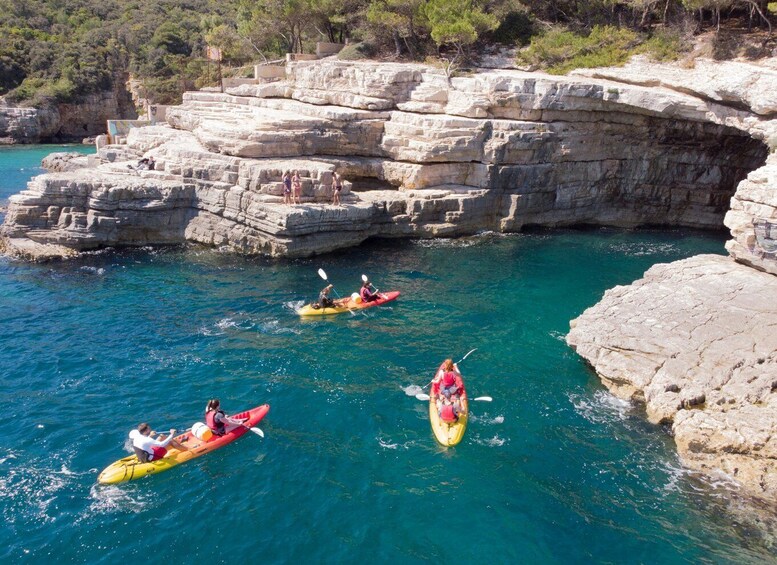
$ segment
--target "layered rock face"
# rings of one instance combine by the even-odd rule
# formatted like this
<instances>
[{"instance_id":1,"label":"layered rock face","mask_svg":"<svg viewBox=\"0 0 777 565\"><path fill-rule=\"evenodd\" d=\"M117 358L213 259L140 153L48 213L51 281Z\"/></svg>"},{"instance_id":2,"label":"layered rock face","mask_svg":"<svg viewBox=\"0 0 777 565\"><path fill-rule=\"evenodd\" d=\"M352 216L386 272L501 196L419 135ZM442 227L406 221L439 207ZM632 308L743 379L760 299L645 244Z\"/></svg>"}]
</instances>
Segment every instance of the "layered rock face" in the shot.
<instances>
[{"instance_id":1,"label":"layered rock face","mask_svg":"<svg viewBox=\"0 0 777 565\"><path fill-rule=\"evenodd\" d=\"M0 144L19 144L64 141L75 141L105 133L107 119L127 119L136 117L136 113L129 94L123 88L115 91L107 91L86 96L79 104L55 104L42 108L17 107L6 103L0 103Z\"/></svg>"},{"instance_id":2,"label":"layered rock face","mask_svg":"<svg viewBox=\"0 0 777 565\"><path fill-rule=\"evenodd\" d=\"M619 397L644 402L650 422L670 424L682 459L689 467L707 472L722 471L743 485L746 491L758 497L777 500L777 300L777 277L749 268L728 257L706 255L651 268L639 282L606 291L603 300L572 322L567 341L592 364L604 383Z\"/></svg>"},{"instance_id":3,"label":"layered rock face","mask_svg":"<svg viewBox=\"0 0 777 565\"><path fill-rule=\"evenodd\" d=\"M608 69L585 72L588 76L607 77L617 76L633 84L668 87L688 92L731 108L731 114L722 120L767 141L771 148L766 164L740 182L724 220L734 237L725 245L732 257L702 256L651 268L639 282L606 291L603 300L572 321L567 342L594 367L604 383L615 395L644 403L650 421L670 425L681 457L687 466L711 474L723 473L741 486L744 492L774 504L777 500L777 282L777 146L777 73L737 63L711 65L700 61L696 69L648 68L638 61L625 69ZM741 114L744 107L752 114Z\"/></svg>"},{"instance_id":4,"label":"layered rock face","mask_svg":"<svg viewBox=\"0 0 777 565\"><path fill-rule=\"evenodd\" d=\"M286 81L237 87L225 93L187 92L182 106L168 110L167 125L133 130L126 146L109 147L101 153L106 163L94 170L65 177L44 176L34 180L26 191L13 197L2 233L7 249L13 252L24 239L24 254L34 248L47 256L46 244L78 250L104 245L136 244L139 232L153 244L155 215L120 216L102 206L105 191L115 194L117 212L126 203L134 209L129 166L141 155L154 155L158 169L139 178L188 189L190 214L176 215L184 224L173 229L183 239L225 246L244 252L300 257L358 243L369 237L467 235L483 229L517 231L528 225L602 224L619 226L660 225L719 227L737 183L765 160L766 146L739 125L752 114L670 90L627 85L599 79L558 78L515 71L490 71L448 81L439 70L410 65L318 61L289 63ZM303 180L303 207L282 206L282 171L300 170ZM344 207L337 209L323 205L331 199L333 170L345 176ZM50 207L71 209L80 217L104 220L65 225ZM67 177L74 199L69 204L61 185ZM79 194L99 191L99 198L83 200ZM170 205L162 195L158 207ZM126 229L136 235L124 240Z\"/></svg>"}]
</instances>

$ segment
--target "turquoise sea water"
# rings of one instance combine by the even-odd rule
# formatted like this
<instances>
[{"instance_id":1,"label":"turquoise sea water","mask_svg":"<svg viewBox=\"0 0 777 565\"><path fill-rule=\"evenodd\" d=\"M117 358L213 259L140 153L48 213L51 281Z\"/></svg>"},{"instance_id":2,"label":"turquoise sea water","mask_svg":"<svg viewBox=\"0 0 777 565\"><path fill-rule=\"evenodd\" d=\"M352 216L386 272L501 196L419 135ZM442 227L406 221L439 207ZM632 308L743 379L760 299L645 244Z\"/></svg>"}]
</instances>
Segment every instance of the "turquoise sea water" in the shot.
<instances>
[{"instance_id":1,"label":"turquoise sea water","mask_svg":"<svg viewBox=\"0 0 777 565\"><path fill-rule=\"evenodd\" d=\"M245 258L198 248L145 249L98 252L70 262L32 265L0 260L0 374L7 415L0 443L0 561L88 563L112 560L187 563L258 561L265 563L447 562L478 563L752 563L777 560L777 550L731 512L727 488L681 469L669 435L644 420L642 410L614 398L563 341L570 320L598 300L606 289L638 279L649 266L701 253L723 253L724 234L595 230L498 236L492 233L460 240L373 242L354 250L298 261ZM126 433L139 422L182 429L201 419L207 398L217 396L228 411L271 403L263 440L250 433L231 445L162 474L120 486L97 486L97 472L126 453ZM444 356L458 357L478 348L461 366L471 396L491 395L493 403L475 403L464 442L450 450L435 445L424 404L407 395L427 383ZM315 271L322 266L341 293L355 291L364 272L382 289L399 289L404 294L390 306L318 320L299 320L292 308L324 286ZM0 203L24 185L46 148L0 149Z\"/></svg>"}]
</instances>

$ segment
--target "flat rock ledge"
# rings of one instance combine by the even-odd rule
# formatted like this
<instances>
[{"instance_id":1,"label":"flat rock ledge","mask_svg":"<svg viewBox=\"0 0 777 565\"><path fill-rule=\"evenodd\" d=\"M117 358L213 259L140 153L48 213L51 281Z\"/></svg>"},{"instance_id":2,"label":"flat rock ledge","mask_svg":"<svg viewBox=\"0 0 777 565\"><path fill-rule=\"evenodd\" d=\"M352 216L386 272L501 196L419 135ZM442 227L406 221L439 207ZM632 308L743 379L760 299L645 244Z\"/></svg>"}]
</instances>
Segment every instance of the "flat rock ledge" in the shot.
<instances>
[{"instance_id":1,"label":"flat rock ledge","mask_svg":"<svg viewBox=\"0 0 777 565\"><path fill-rule=\"evenodd\" d=\"M441 70L422 65L326 60L287 63L284 80L229 88L224 92L185 92L182 105L168 109L164 123L130 130L125 144L101 147L97 155L85 159L60 155L46 162L52 173L31 179L26 189L11 197L0 233L7 254L41 258L111 246L196 242L253 254L302 257L356 245L372 237L409 238L466 236L481 231L517 232L531 226L603 225L629 227L664 225L719 229L725 216L733 236L730 253L762 270L772 269L777 241L777 221L771 195L775 180L770 170L777 144L777 101L751 92L777 92L777 72L758 70L751 65L715 64L698 70L699 76L715 73L715 82L702 90L690 88L702 79L659 65L599 72L600 76L557 77L513 70L486 70L448 79ZM298 170L302 180L302 207L283 205L283 171ZM334 170L343 175L342 207L331 207ZM136 170L141 157L154 157L155 171Z\"/></svg>"},{"instance_id":2,"label":"flat rock ledge","mask_svg":"<svg viewBox=\"0 0 777 565\"><path fill-rule=\"evenodd\" d=\"M682 462L690 468L714 475L724 473L741 486L743 493L771 504L777 503L777 277L748 267L725 256L702 255L669 264L660 264L649 269L641 279L628 286L619 286L607 291L602 300L573 321L566 342L591 365L611 392L621 398L644 403L650 422L670 425Z\"/></svg>"}]
</instances>

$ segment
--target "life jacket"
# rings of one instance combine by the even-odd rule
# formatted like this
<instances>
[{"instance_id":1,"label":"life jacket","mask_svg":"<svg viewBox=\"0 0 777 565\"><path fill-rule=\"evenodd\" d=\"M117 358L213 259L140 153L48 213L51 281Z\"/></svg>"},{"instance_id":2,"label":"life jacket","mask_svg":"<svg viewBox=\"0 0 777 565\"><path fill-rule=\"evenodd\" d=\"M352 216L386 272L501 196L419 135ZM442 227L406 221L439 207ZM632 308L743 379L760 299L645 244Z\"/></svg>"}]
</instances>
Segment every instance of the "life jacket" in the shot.
<instances>
[{"instance_id":1,"label":"life jacket","mask_svg":"<svg viewBox=\"0 0 777 565\"><path fill-rule=\"evenodd\" d=\"M442 378L442 383L441 383L444 388L450 388L455 384L456 380L456 376L453 371L445 372Z\"/></svg>"},{"instance_id":2,"label":"life jacket","mask_svg":"<svg viewBox=\"0 0 777 565\"><path fill-rule=\"evenodd\" d=\"M456 413L452 404L447 404L442 407L440 412L440 416L443 421L447 423L452 423L457 421L458 417Z\"/></svg>"},{"instance_id":3,"label":"life jacket","mask_svg":"<svg viewBox=\"0 0 777 565\"><path fill-rule=\"evenodd\" d=\"M223 416L226 414L221 410L212 410L206 413L205 418L207 426L217 435L224 435L226 430L224 424L220 422L216 422L215 417L218 412Z\"/></svg>"},{"instance_id":4,"label":"life jacket","mask_svg":"<svg viewBox=\"0 0 777 565\"><path fill-rule=\"evenodd\" d=\"M371 292L370 292L368 287L367 286L363 286L360 290L360 295L363 301L367 301L369 300L371 296Z\"/></svg>"}]
</instances>

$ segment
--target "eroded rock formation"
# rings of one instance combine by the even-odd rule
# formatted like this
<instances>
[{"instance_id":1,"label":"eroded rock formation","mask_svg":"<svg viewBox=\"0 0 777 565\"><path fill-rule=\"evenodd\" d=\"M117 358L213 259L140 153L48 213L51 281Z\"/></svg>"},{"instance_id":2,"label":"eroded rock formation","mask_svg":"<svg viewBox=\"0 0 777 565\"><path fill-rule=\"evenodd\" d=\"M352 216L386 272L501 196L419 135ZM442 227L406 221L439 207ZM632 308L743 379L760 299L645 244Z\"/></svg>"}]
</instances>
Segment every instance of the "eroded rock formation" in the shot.
<instances>
[{"instance_id":1,"label":"eroded rock formation","mask_svg":"<svg viewBox=\"0 0 777 565\"><path fill-rule=\"evenodd\" d=\"M124 88L118 87L112 91L106 91L89 95L77 103L56 103L40 108L22 107L9 104L0 97L0 144L22 144L71 141L80 141L84 138L106 133L106 119L125 119L137 117L131 98Z\"/></svg>"},{"instance_id":2,"label":"eroded rock formation","mask_svg":"<svg viewBox=\"0 0 777 565\"><path fill-rule=\"evenodd\" d=\"M680 90L731 108L737 117L723 119L766 141L772 149L765 164L740 182L724 220L732 235L726 246L732 256L700 256L666 265L655 265L638 282L606 291L603 300L572 321L567 342L593 366L605 385L619 397L644 402L650 421L670 425L681 457L687 466L708 473L724 473L741 486L744 492L774 504L777 500L777 294L777 118L777 72L737 63L699 63L695 69L647 68L639 60L625 69L607 69L585 72L594 77L617 77L634 85L660 86ZM742 118L743 109L753 114Z\"/></svg>"},{"instance_id":3,"label":"eroded rock formation","mask_svg":"<svg viewBox=\"0 0 777 565\"><path fill-rule=\"evenodd\" d=\"M226 93L194 92L186 94L182 105L167 111L167 125L133 129L126 144L101 151L105 163L96 169L61 176L48 174L33 180L25 191L13 197L2 233L8 252L55 254L64 246L77 251L107 245L172 242L186 240L226 246L247 253L302 256L356 244L369 237L464 235L483 230L517 231L528 225L602 224L629 227L643 225L720 226L737 183L765 160L766 145L741 125L755 114L668 89L628 85L600 79L559 78L513 71L489 71L449 81L439 70L413 65L320 61L290 63L285 81L236 87ZM286 169L302 171L304 206L282 206L281 174ZM347 179L343 208L328 208L335 168ZM154 155L158 170L138 172L130 169L141 155ZM158 199L152 203L142 186L158 189ZM178 212L169 217L159 213L173 206Z\"/></svg>"}]
</instances>

